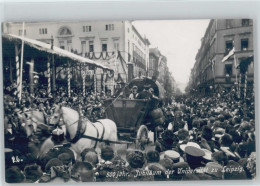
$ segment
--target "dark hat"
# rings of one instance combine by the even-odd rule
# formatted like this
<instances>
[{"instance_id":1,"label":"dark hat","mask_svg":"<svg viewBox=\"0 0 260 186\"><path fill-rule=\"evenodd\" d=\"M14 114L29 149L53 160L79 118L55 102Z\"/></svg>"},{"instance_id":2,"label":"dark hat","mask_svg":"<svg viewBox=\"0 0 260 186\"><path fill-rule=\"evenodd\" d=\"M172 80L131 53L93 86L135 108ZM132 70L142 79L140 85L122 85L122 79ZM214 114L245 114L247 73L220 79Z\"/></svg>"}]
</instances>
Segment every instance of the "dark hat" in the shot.
<instances>
[{"instance_id":1,"label":"dark hat","mask_svg":"<svg viewBox=\"0 0 260 186\"><path fill-rule=\"evenodd\" d=\"M44 169L46 164L47 164L48 161L54 158L56 158L60 155L58 154L66 153L70 154L70 155L72 159L72 163L76 162L75 161L75 156L73 152L73 151L66 147L62 147L58 148L53 148L51 149L45 154L41 157L40 156L40 161L42 165L42 169Z\"/></svg>"},{"instance_id":2,"label":"dark hat","mask_svg":"<svg viewBox=\"0 0 260 186\"><path fill-rule=\"evenodd\" d=\"M9 168L8 168L5 173L5 178L7 183L20 183L24 180L24 176L21 171L17 166L13 166Z\"/></svg>"},{"instance_id":3,"label":"dark hat","mask_svg":"<svg viewBox=\"0 0 260 186\"><path fill-rule=\"evenodd\" d=\"M25 166L24 170L25 178L26 176L26 181L29 181L34 182L38 180L43 174L43 173L40 166L36 164L31 164L33 165L29 165Z\"/></svg>"},{"instance_id":4,"label":"dark hat","mask_svg":"<svg viewBox=\"0 0 260 186\"><path fill-rule=\"evenodd\" d=\"M185 129L180 129L178 132L178 136L179 140L183 141L184 140L189 136L189 131Z\"/></svg>"},{"instance_id":5,"label":"dark hat","mask_svg":"<svg viewBox=\"0 0 260 186\"><path fill-rule=\"evenodd\" d=\"M217 161L218 163L222 163L226 164L228 160L228 158L226 154L222 151L218 151L211 154L212 158L213 161Z\"/></svg>"},{"instance_id":6,"label":"dark hat","mask_svg":"<svg viewBox=\"0 0 260 186\"><path fill-rule=\"evenodd\" d=\"M45 167L45 172L49 172L51 168L51 167L56 166L62 166L63 165L62 160L61 162L58 158L54 158L50 160L49 160Z\"/></svg>"},{"instance_id":7,"label":"dark hat","mask_svg":"<svg viewBox=\"0 0 260 186\"><path fill-rule=\"evenodd\" d=\"M203 157L205 154L206 153L202 150L193 146L187 146L185 149L185 153L191 156L196 157Z\"/></svg>"},{"instance_id":8,"label":"dark hat","mask_svg":"<svg viewBox=\"0 0 260 186\"><path fill-rule=\"evenodd\" d=\"M233 142L232 137L230 134L224 134L221 138L221 144L225 146L230 147Z\"/></svg>"},{"instance_id":9,"label":"dark hat","mask_svg":"<svg viewBox=\"0 0 260 186\"><path fill-rule=\"evenodd\" d=\"M53 130L52 133L52 139L56 142L62 142L65 138L64 139L64 134L63 130L62 130L58 128L57 128Z\"/></svg>"},{"instance_id":10,"label":"dark hat","mask_svg":"<svg viewBox=\"0 0 260 186\"><path fill-rule=\"evenodd\" d=\"M58 159L65 165L67 165L73 161L73 159L69 153L61 153L63 154L59 154Z\"/></svg>"},{"instance_id":11,"label":"dark hat","mask_svg":"<svg viewBox=\"0 0 260 186\"><path fill-rule=\"evenodd\" d=\"M106 146L102 148L101 151L101 158L107 161L112 160L114 156L114 151L110 146Z\"/></svg>"},{"instance_id":12,"label":"dark hat","mask_svg":"<svg viewBox=\"0 0 260 186\"><path fill-rule=\"evenodd\" d=\"M149 84L144 84L144 88L148 89L149 88L152 86Z\"/></svg>"},{"instance_id":13,"label":"dark hat","mask_svg":"<svg viewBox=\"0 0 260 186\"><path fill-rule=\"evenodd\" d=\"M206 140L210 140L213 136L213 132L211 128L210 127L205 125L205 126L202 127L202 137L206 139Z\"/></svg>"},{"instance_id":14,"label":"dark hat","mask_svg":"<svg viewBox=\"0 0 260 186\"><path fill-rule=\"evenodd\" d=\"M154 150L149 150L146 154L147 163L148 162L159 162L160 160L160 155L158 151Z\"/></svg>"},{"instance_id":15,"label":"dark hat","mask_svg":"<svg viewBox=\"0 0 260 186\"><path fill-rule=\"evenodd\" d=\"M132 168L142 168L145 162L145 158L143 153L141 151L137 150L131 150L133 151L128 151L130 152L126 154L126 159L129 164Z\"/></svg>"}]
</instances>

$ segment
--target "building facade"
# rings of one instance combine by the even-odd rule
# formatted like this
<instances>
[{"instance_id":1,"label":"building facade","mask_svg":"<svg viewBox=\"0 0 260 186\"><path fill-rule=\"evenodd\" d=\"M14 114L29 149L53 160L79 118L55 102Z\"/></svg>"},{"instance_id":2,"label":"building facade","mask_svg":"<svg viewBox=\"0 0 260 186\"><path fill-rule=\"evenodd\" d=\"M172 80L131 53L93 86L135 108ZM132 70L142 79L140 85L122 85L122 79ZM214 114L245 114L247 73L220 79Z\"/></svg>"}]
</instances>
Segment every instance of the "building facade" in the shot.
<instances>
[{"instance_id":1,"label":"building facade","mask_svg":"<svg viewBox=\"0 0 260 186\"><path fill-rule=\"evenodd\" d=\"M139 75L146 75L147 67L149 60L149 39L142 37L134 26L131 21L121 21L93 22L90 21L86 22L33 22L25 23L24 32L25 37L49 43L53 40L53 45L88 58L101 61L106 65L115 69L115 77L113 82L117 82L121 81L124 83L128 82L128 64L133 64L133 76L135 77ZM3 33L13 34L22 36L22 23L5 23L3 27ZM101 88L101 76L102 72L97 71L97 81ZM111 60L115 53L116 58L112 63ZM111 83L109 83L111 88Z\"/></svg>"},{"instance_id":2,"label":"building facade","mask_svg":"<svg viewBox=\"0 0 260 186\"><path fill-rule=\"evenodd\" d=\"M221 87L225 89L229 89L233 87L244 87L245 81L245 73L248 85L253 85L253 79L254 71L252 59L253 59L253 21L249 19L214 19L216 20L211 20L201 41L201 46L195 58L196 61L190 75L190 81L188 87L189 90L197 90L203 93L209 92L216 89L217 87ZM241 67L246 63L250 64L246 67L246 74Z\"/></svg>"}]
</instances>

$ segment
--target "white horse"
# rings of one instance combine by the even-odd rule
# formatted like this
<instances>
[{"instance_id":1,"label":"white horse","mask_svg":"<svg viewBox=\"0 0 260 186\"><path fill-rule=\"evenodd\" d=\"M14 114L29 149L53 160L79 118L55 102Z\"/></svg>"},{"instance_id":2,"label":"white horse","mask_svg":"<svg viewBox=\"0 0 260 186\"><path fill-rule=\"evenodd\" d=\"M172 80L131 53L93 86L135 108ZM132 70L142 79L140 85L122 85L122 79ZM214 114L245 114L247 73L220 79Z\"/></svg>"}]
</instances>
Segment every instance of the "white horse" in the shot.
<instances>
[{"instance_id":1,"label":"white horse","mask_svg":"<svg viewBox=\"0 0 260 186\"><path fill-rule=\"evenodd\" d=\"M54 115L50 119L50 123L62 125L63 122L66 127L66 131L63 132L70 138L67 140L71 141L71 147L78 155L86 148L96 148L96 151L99 153L102 146L105 142L94 140L99 139L107 141L106 142L110 141L117 142L117 128L115 122L109 119L101 119L94 123L85 118L79 116L78 112L72 109L67 107L63 107L60 105L56 105L55 108ZM115 145L111 143L111 147L115 150ZM92 139L86 138L83 136L88 136L94 138Z\"/></svg>"}]
</instances>

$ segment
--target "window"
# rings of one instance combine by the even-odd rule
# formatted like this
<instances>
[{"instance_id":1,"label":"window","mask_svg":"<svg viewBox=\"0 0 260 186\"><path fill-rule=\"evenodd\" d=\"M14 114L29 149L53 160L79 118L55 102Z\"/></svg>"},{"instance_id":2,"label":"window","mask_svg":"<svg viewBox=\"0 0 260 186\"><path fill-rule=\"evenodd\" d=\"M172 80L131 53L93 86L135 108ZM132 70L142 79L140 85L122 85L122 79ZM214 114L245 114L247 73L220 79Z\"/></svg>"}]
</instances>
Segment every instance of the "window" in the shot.
<instances>
[{"instance_id":1,"label":"window","mask_svg":"<svg viewBox=\"0 0 260 186\"><path fill-rule=\"evenodd\" d=\"M226 41L226 53L230 51L231 49L232 51L233 45L233 41Z\"/></svg>"},{"instance_id":2,"label":"window","mask_svg":"<svg viewBox=\"0 0 260 186\"><path fill-rule=\"evenodd\" d=\"M102 44L102 52L106 52L107 50L107 44Z\"/></svg>"},{"instance_id":3,"label":"window","mask_svg":"<svg viewBox=\"0 0 260 186\"><path fill-rule=\"evenodd\" d=\"M109 25L105 25L105 30L108 30L106 31L110 30L109 31L114 30L114 24L107 24Z\"/></svg>"},{"instance_id":4,"label":"window","mask_svg":"<svg viewBox=\"0 0 260 186\"><path fill-rule=\"evenodd\" d=\"M232 75L232 64L226 64L225 67L225 73L229 75Z\"/></svg>"},{"instance_id":5,"label":"window","mask_svg":"<svg viewBox=\"0 0 260 186\"><path fill-rule=\"evenodd\" d=\"M61 41L59 42L60 46L61 49L65 49L65 46L64 41Z\"/></svg>"},{"instance_id":6,"label":"window","mask_svg":"<svg viewBox=\"0 0 260 186\"><path fill-rule=\"evenodd\" d=\"M39 30L39 34L44 35L42 34L47 34L47 28L40 28Z\"/></svg>"},{"instance_id":7,"label":"window","mask_svg":"<svg viewBox=\"0 0 260 186\"><path fill-rule=\"evenodd\" d=\"M86 52L86 41L81 41L81 48L82 54L85 54Z\"/></svg>"},{"instance_id":8,"label":"window","mask_svg":"<svg viewBox=\"0 0 260 186\"><path fill-rule=\"evenodd\" d=\"M249 19L242 19L242 26L249 26Z\"/></svg>"},{"instance_id":9,"label":"window","mask_svg":"<svg viewBox=\"0 0 260 186\"><path fill-rule=\"evenodd\" d=\"M83 26L83 32L91 32L91 26Z\"/></svg>"},{"instance_id":10,"label":"window","mask_svg":"<svg viewBox=\"0 0 260 186\"><path fill-rule=\"evenodd\" d=\"M119 49L119 40L114 40L114 51L118 51Z\"/></svg>"},{"instance_id":11,"label":"window","mask_svg":"<svg viewBox=\"0 0 260 186\"><path fill-rule=\"evenodd\" d=\"M22 36L23 30L19 30L19 35ZM26 28L24 31L24 36L26 36Z\"/></svg>"},{"instance_id":12,"label":"window","mask_svg":"<svg viewBox=\"0 0 260 186\"><path fill-rule=\"evenodd\" d=\"M248 39L241 39L241 50L244 50L242 51L247 50L248 50Z\"/></svg>"},{"instance_id":13,"label":"window","mask_svg":"<svg viewBox=\"0 0 260 186\"><path fill-rule=\"evenodd\" d=\"M94 52L94 45L93 41L89 41L89 52Z\"/></svg>"},{"instance_id":14,"label":"window","mask_svg":"<svg viewBox=\"0 0 260 186\"><path fill-rule=\"evenodd\" d=\"M231 28L231 22L232 20L231 19L227 19L226 22L226 28Z\"/></svg>"},{"instance_id":15,"label":"window","mask_svg":"<svg viewBox=\"0 0 260 186\"><path fill-rule=\"evenodd\" d=\"M71 53L72 49L72 40L69 40L67 41L68 51L70 51Z\"/></svg>"}]
</instances>

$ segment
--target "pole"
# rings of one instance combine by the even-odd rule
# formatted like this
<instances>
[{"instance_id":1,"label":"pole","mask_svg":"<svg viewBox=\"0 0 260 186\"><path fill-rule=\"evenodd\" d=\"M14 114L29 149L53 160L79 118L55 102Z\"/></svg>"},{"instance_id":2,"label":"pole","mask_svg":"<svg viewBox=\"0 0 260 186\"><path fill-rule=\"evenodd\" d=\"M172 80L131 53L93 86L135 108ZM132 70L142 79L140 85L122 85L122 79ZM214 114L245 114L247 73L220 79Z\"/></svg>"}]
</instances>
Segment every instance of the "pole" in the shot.
<instances>
[{"instance_id":1,"label":"pole","mask_svg":"<svg viewBox=\"0 0 260 186\"><path fill-rule=\"evenodd\" d=\"M71 84L70 79L71 81L70 67L69 63L68 61L67 74L68 88L68 97L70 97L71 93Z\"/></svg>"},{"instance_id":2,"label":"pole","mask_svg":"<svg viewBox=\"0 0 260 186\"><path fill-rule=\"evenodd\" d=\"M50 58L48 57L47 67L47 71L48 85L47 89L48 97L52 96L51 95L51 82L50 67Z\"/></svg>"},{"instance_id":3,"label":"pole","mask_svg":"<svg viewBox=\"0 0 260 186\"><path fill-rule=\"evenodd\" d=\"M21 99L20 94L20 69L19 56L19 52L17 44L15 44L15 53L16 69L16 75L17 81L16 79L17 92L17 96L19 103Z\"/></svg>"},{"instance_id":4,"label":"pole","mask_svg":"<svg viewBox=\"0 0 260 186\"><path fill-rule=\"evenodd\" d=\"M19 86L20 90L19 92L20 96L19 94L20 100L22 96L22 90L23 78L22 74L23 76L23 60L24 56L23 58L24 54L24 40L22 40L21 56L21 61L20 76L20 88ZM23 38L24 36L24 30L25 24L23 21L22 36Z\"/></svg>"},{"instance_id":5,"label":"pole","mask_svg":"<svg viewBox=\"0 0 260 186\"><path fill-rule=\"evenodd\" d=\"M85 83L86 73L86 69L84 65L83 70L82 77L83 83L82 81L83 89L83 98L86 94L85 90L86 92Z\"/></svg>"},{"instance_id":6,"label":"pole","mask_svg":"<svg viewBox=\"0 0 260 186\"><path fill-rule=\"evenodd\" d=\"M56 86L55 81L56 83L56 70L54 58L54 54L52 54L52 61L51 59L52 67L52 86L53 94L55 97ZM54 41L53 36L51 36L51 49L53 49L53 43Z\"/></svg>"},{"instance_id":7,"label":"pole","mask_svg":"<svg viewBox=\"0 0 260 186\"><path fill-rule=\"evenodd\" d=\"M96 67L94 67L94 93L96 96L97 88L97 80L96 77L97 79L96 74Z\"/></svg>"},{"instance_id":8,"label":"pole","mask_svg":"<svg viewBox=\"0 0 260 186\"><path fill-rule=\"evenodd\" d=\"M34 94L34 81L33 81L34 79L33 75L34 69L34 59L31 59L31 62L29 64L30 66L29 71L30 85L30 95L33 96Z\"/></svg>"}]
</instances>

